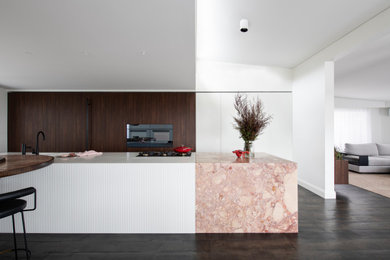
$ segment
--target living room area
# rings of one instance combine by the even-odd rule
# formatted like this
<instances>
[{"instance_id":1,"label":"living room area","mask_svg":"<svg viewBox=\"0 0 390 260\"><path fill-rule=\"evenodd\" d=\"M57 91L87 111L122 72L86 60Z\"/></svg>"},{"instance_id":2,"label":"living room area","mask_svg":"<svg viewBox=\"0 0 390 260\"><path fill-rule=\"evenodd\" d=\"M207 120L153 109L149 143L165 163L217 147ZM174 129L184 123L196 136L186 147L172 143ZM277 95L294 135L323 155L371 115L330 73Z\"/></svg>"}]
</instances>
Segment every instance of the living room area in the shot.
<instances>
[{"instance_id":1,"label":"living room area","mask_svg":"<svg viewBox=\"0 0 390 260\"><path fill-rule=\"evenodd\" d=\"M371 42L340 58L335 63L335 94L334 117L334 135L335 155L336 159L344 159L339 164L335 163L335 184L350 184L390 198L390 75L390 34ZM343 171L348 173L342 181L338 181L337 174L342 175Z\"/></svg>"}]
</instances>

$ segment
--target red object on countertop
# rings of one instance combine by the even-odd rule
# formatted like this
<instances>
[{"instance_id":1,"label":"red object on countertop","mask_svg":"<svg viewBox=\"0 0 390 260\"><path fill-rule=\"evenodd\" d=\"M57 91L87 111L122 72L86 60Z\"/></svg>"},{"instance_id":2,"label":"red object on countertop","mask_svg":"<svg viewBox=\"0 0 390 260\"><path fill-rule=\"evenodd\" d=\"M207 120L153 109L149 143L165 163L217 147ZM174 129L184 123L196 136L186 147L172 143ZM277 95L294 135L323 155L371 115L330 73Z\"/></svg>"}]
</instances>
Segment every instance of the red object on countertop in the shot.
<instances>
[{"instance_id":1,"label":"red object on countertop","mask_svg":"<svg viewBox=\"0 0 390 260\"><path fill-rule=\"evenodd\" d=\"M187 153L192 151L192 148L184 146L183 144L182 146L174 148L174 151L180 153Z\"/></svg>"},{"instance_id":2,"label":"red object on countertop","mask_svg":"<svg viewBox=\"0 0 390 260\"><path fill-rule=\"evenodd\" d=\"M240 157L244 154L249 154L249 151L235 150L231 152L235 153L238 158L242 158Z\"/></svg>"}]
</instances>

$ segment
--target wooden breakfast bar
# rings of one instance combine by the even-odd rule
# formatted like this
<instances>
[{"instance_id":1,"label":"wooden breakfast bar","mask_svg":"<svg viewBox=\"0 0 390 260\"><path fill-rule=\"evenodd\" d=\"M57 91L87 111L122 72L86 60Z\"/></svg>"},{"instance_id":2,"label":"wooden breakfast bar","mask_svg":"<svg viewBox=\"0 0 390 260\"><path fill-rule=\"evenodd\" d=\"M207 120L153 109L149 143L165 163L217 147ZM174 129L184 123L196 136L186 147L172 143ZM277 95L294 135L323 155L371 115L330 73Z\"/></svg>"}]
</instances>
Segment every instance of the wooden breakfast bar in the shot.
<instances>
[{"instance_id":1,"label":"wooden breakfast bar","mask_svg":"<svg viewBox=\"0 0 390 260\"><path fill-rule=\"evenodd\" d=\"M19 174L39 169L45 167L49 165L54 162L54 157L50 156L42 155L18 155L5 155L1 156L2 160L0 160L0 178Z\"/></svg>"}]
</instances>

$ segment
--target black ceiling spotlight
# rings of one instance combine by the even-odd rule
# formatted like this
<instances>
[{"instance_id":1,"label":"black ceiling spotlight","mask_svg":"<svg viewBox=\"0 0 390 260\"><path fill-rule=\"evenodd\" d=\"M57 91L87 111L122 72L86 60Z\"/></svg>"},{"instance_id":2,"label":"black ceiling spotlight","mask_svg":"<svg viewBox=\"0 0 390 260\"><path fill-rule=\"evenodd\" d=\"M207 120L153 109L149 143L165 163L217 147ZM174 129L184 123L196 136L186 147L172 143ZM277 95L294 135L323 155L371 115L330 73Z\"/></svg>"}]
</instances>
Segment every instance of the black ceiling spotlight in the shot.
<instances>
[{"instance_id":1,"label":"black ceiling spotlight","mask_svg":"<svg viewBox=\"0 0 390 260\"><path fill-rule=\"evenodd\" d=\"M241 19L240 22L240 31L243 32L247 32L248 30L248 20L246 19Z\"/></svg>"}]
</instances>

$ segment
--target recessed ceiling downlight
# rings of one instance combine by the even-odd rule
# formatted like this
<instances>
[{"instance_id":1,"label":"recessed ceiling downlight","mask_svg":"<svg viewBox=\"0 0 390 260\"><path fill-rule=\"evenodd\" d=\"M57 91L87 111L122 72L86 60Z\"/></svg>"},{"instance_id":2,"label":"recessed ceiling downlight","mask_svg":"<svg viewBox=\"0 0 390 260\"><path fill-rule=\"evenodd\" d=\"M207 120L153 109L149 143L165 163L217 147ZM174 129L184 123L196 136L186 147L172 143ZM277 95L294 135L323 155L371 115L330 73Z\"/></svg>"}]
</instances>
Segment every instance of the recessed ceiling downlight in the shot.
<instances>
[{"instance_id":1,"label":"recessed ceiling downlight","mask_svg":"<svg viewBox=\"0 0 390 260\"><path fill-rule=\"evenodd\" d=\"M248 30L248 20L246 19L241 19L240 22L240 31L243 32L247 32Z\"/></svg>"}]
</instances>

